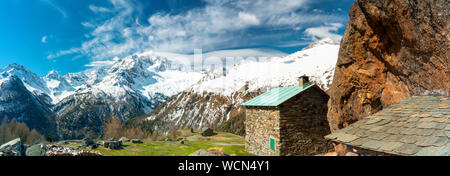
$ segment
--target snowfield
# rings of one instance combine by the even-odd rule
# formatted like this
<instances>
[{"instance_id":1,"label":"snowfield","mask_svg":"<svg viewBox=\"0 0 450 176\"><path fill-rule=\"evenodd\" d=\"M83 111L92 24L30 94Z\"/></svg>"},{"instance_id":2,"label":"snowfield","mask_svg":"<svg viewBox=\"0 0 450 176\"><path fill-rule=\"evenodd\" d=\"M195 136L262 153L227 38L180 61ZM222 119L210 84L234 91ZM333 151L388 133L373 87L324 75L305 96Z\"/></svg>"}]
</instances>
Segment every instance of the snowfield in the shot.
<instances>
[{"instance_id":1,"label":"snowfield","mask_svg":"<svg viewBox=\"0 0 450 176\"><path fill-rule=\"evenodd\" d=\"M204 92L220 94L224 96L228 96L244 87L248 83L249 91L254 91L260 88L269 88L293 85L297 84L297 78L304 75L310 76L311 80L315 82L325 89L328 89L331 84L332 78L334 74L334 70L338 55L339 45L334 42L330 39L325 39L316 42L309 46L308 48L283 58L274 58L267 60L269 61L258 62L254 60L246 61L245 60L240 64L231 68L225 76L217 76L217 73L214 73L213 79L207 80L193 86L192 90L197 93L204 93Z\"/></svg>"}]
</instances>

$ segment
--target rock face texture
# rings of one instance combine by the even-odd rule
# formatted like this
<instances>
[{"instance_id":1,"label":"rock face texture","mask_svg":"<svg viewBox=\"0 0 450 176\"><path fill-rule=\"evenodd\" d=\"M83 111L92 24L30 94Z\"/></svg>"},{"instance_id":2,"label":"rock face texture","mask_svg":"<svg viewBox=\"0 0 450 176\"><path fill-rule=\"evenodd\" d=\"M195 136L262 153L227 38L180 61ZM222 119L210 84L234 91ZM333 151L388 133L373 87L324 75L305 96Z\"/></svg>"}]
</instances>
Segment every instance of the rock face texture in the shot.
<instances>
[{"instance_id":1,"label":"rock face texture","mask_svg":"<svg viewBox=\"0 0 450 176\"><path fill-rule=\"evenodd\" d=\"M24 156L24 152L25 148L20 138L18 138L16 139L11 141L0 146L0 151L1 155L0 156Z\"/></svg>"},{"instance_id":2,"label":"rock face texture","mask_svg":"<svg viewBox=\"0 0 450 176\"><path fill-rule=\"evenodd\" d=\"M415 95L427 94L431 91L443 93L448 97L450 70L449 66L450 56L450 3L446 0L356 0L350 10L350 17L347 28L342 40L334 78L330 93L328 116L331 130L333 132L393 104L397 103L406 98Z\"/></svg>"}]
</instances>

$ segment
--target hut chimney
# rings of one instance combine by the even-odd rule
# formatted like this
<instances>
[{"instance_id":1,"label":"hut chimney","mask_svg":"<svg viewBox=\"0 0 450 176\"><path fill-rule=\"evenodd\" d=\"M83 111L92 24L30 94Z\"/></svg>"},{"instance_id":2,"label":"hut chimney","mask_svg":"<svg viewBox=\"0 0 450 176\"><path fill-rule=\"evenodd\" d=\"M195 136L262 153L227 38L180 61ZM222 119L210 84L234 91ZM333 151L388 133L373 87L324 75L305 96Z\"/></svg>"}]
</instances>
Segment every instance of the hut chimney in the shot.
<instances>
[{"instance_id":1,"label":"hut chimney","mask_svg":"<svg viewBox=\"0 0 450 176\"><path fill-rule=\"evenodd\" d=\"M299 86L301 87L303 87L311 82L309 82L309 77L307 76L302 76L298 78Z\"/></svg>"}]
</instances>

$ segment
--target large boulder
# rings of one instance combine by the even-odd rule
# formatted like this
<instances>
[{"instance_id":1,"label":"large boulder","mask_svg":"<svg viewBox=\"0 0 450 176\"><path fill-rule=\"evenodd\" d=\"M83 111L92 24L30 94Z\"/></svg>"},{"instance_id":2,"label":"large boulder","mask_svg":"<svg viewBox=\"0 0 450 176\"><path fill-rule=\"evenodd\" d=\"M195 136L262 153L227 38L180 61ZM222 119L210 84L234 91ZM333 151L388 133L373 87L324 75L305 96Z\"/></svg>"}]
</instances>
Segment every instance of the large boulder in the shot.
<instances>
[{"instance_id":1,"label":"large boulder","mask_svg":"<svg viewBox=\"0 0 450 176\"><path fill-rule=\"evenodd\" d=\"M200 130L200 134L203 136L213 136L214 134L214 130L210 128L205 127Z\"/></svg>"},{"instance_id":2,"label":"large boulder","mask_svg":"<svg viewBox=\"0 0 450 176\"><path fill-rule=\"evenodd\" d=\"M363 118L413 95L424 95L433 92L449 96L450 84L449 78L450 74L449 64L450 60L450 9L450 4L448 0L423 1L419 0L356 0L350 9L350 18L344 35L342 39L333 82L330 91L328 119L332 133L333 132Z\"/></svg>"},{"instance_id":3,"label":"large boulder","mask_svg":"<svg viewBox=\"0 0 450 176\"><path fill-rule=\"evenodd\" d=\"M82 141L82 145L89 146L96 144L95 143L93 139L89 138L84 138Z\"/></svg>"},{"instance_id":4,"label":"large boulder","mask_svg":"<svg viewBox=\"0 0 450 176\"><path fill-rule=\"evenodd\" d=\"M26 151L26 156L45 156L46 152L46 146L43 144L37 144L27 148Z\"/></svg>"},{"instance_id":5,"label":"large boulder","mask_svg":"<svg viewBox=\"0 0 450 176\"><path fill-rule=\"evenodd\" d=\"M9 153L9 155L13 154L13 156L23 156L24 152L24 148L22 142L20 138L18 138L4 144L0 146L0 151L2 151L5 155L5 153Z\"/></svg>"},{"instance_id":6,"label":"large boulder","mask_svg":"<svg viewBox=\"0 0 450 176\"><path fill-rule=\"evenodd\" d=\"M130 139L129 139L125 137L122 137L118 140L122 142L122 143L126 142L130 142Z\"/></svg>"},{"instance_id":7,"label":"large boulder","mask_svg":"<svg viewBox=\"0 0 450 176\"><path fill-rule=\"evenodd\" d=\"M103 143L103 147L115 150L121 149L122 147L122 142L118 141L104 141Z\"/></svg>"}]
</instances>

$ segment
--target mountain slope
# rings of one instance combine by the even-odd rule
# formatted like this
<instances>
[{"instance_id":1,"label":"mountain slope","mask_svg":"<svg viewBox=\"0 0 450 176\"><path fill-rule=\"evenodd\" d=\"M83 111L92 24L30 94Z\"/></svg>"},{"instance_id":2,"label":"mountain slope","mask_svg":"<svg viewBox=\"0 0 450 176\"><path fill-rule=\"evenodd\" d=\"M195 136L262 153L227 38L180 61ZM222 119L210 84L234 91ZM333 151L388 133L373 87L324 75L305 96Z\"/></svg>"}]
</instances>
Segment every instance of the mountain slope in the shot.
<instances>
[{"instance_id":1,"label":"mountain slope","mask_svg":"<svg viewBox=\"0 0 450 176\"><path fill-rule=\"evenodd\" d=\"M2 118L6 117L10 120L14 118L19 121L25 122L30 129L35 129L44 134L56 139L56 129L55 118L53 113L50 109L50 105L44 100L40 97L36 96L28 90L20 78L14 75L9 75L4 78L2 74L0 77L0 117Z\"/></svg>"},{"instance_id":2,"label":"mountain slope","mask_svg":"<svg viewBox=\"0 0 450 176\"><path fill-rule=\"evenodd\" d=\"M70 85L67 80L63 77L57 72L53 70L49 73L49 74L44 77L44 80L48 89L48 93L52 100L52 103L55 104L65 98L71 95L75 92L75 88Z\"/></svg>"},{"instance_id":3,"label":"mountain slope","mask_svg":"<svg viewBox=\"0 0 450 176\"><path fill-rule=\"evenodd\" d=\"M62 76L57 71L52 71L44 77L40 77L19 64L12 64L0 70L1 83L5 85L0 90L4 98L0 97L0 117L7 116L11 118L15 117L19 120L24 121L31 127L39 129L40 133L49 134L46 129L50 130L52 135L57 136L62 139L71 139L82 138L86 136L98 136L102 134L102 125L109 118L117 117L124 121L130 118L146 114L170 97L189 87L203 77L203 73L191 71L180 71L176 68L172 68L172 63L167 58L159 56L142 54L115 60L112 65L90 69L79 73L73 73ZM42 122L32 121L39 118ZM53 127L48 127L50 122Z\"/></svg>"},{"instance_id":4,"label":"mountain slope","mask_svg":"<svg viewBox=\"0 0 450 176\"><path fill-rule=\"evenodd\" d=\"M306 75L310 76L313 81L325 90L327 90L331 84L337 59L337 55L339 48L338 44L329 39L326 39L315 42L303 50L283 58L276 58L261 62L257 62L253 60L248 61L244 61L239 64L228 69L225 76L220 73L210 73L197 83L188 89L171 98L147 116L146 121L153 129L165 134L172 128L193 128L210 127L215 128L235 117L242 117L243 110L240 104L274 87L295 85L299 76ZM238 128L243 125L227 124L229 126L234 128L230 132L238 132L243 130ZM233 120L242 124L244 120Z\"/></svg>"},{"instance_id":5,"label":"mountain slope","mask_svg":"<svg viewBox=\"0 0 450 176\"><path fill-rule=\"evenodd\" d=\"M58 132L61 138L66 139L72 139L81 138L86 135L97 136L101 135L103 131L101 126L110 118L120 118L123 122L130 118L143 115L150 112L159 105L171 96L187 88L201 78L203 74L195 72L183 72L170 68L170 62L167 58L150 55L132 55L121 60L117 60L110 66L94 70L87 73L87 79L82 75L70 75L74 79L69 82L73 83L77 83L85 81L74 94L69 96L56 104L53 110L57 113Z\"/></svg>"}]
</instances>

